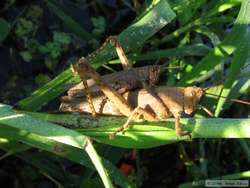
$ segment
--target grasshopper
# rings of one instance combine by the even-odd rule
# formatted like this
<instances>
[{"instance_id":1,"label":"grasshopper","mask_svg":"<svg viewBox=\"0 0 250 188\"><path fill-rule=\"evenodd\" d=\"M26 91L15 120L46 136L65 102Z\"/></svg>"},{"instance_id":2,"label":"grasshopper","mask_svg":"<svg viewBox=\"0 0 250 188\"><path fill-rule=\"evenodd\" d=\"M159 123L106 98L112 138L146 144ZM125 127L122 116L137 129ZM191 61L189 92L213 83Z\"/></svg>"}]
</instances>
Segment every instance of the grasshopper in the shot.
<instances>
[{"instance_id":1,"label":"grasshopper","mask_svg":"<svg viewBox=\"0 0 250 188\"><path fill-rule=\"evenodd\" d=\"M86 58L80 58L79 63L73 66L73 72L81 77L82 83L68 91L68 96L63 98L60 108L61 111L69 111L90 112L94 117L97 114L126 115L128 118L125 124L114 132L110 137L113 138L117 133L126 129L131 121L136 121L142 119L149 121L157 121L164 118L175 117L175 128L177 136L182 136L183 133L180 127L180 118L182 114L186 114L191 115L195 110L200 100L204 93L204 89L197 87L168 87L164 86L158 87L153 87L159 77L159 67L155 66L132 69L119 42L116 37L111 37L107 40L115 46L118 55L125 70L115 76L113 75L105 76L111 80L109 80L102 77L91 67ZM87 95L87 101L83 99L83 95ZM91 77L93 79L87 81L87 77ZM103 95L100 95L100 91L102 91ZM125 80L121 79L125 76ZM98 91L98 95L94 94Z\"/></svg>"}]
</instances>

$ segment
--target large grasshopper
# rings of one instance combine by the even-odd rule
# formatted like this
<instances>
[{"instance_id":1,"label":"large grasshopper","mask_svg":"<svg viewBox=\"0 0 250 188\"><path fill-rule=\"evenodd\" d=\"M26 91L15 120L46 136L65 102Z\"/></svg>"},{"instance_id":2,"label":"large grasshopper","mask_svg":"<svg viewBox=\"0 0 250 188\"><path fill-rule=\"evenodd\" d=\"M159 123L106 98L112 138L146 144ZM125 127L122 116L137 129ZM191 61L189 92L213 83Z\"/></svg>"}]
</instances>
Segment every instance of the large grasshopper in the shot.
<instances>
[{"instance_id":1,"label":"large grasshopper","mask_svg":"<svg viewBox=\"0 0 250 188\"><path fill-rule=\"evenodd\" d=\"M68 96L63 98L60 108L61 111L68 111L72 112L76 111L81 112L88 112L95 116L97 114L124 115L128 117L128 121L110 136L113 137L119 132L127 128L130 122L142 119L149 121L157 121L164 118L175 117L175 128L177 136L182 136L183 133L180 127L180 117L184 114L191 115L195 110L204 92L202 88L196 87L169 87L163 86L155 87L154 84L158 81L159 75L159 66L149 66L138 68L131 68L131 67L116 37L112 37L108 39L116 48L119 57L125 70L114 74L102 77L93 69L85 58L81 58L77 64L73 66L74 72L81 77L82 83L76 86L68 91ZM86 81L87 77L91 77L93 79ZM83 95L87 95L87 99Z\"/></svg>"}]
</instances>

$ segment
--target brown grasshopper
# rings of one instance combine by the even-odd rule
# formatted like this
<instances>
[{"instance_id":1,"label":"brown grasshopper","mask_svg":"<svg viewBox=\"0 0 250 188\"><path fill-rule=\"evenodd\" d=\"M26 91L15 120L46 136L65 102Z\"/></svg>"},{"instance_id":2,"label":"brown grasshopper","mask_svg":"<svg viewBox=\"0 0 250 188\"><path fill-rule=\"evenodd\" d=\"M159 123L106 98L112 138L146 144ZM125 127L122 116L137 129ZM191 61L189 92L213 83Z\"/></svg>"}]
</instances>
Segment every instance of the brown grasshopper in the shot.
<instances>
[{"instance_id":1,"label":"brown grasshopper","mask_svg":"<svg viewBox=\"0 0 250 188\"><path fill-rule=\"evenodd\" d=\"M74 72L80 76L82 80L82 85L77 86L68 92L68 97L63 99L60 109L62 111L70 111L91 112L95 117L97 108L99 114L125 115L129 118L126 123L114 133L111 137L115 136L117 132L123 131L131 121L142 119L149 121L157 121L160 119L174 116L175 120L175 127L177 136L182 136L183 134L179 123L181 115L184 113L189 115L193 113L203 94L203 89L198 87L160 87L152 88L152 85L158 80L159 74L159 67L146 67L140 68L136 71L132 72L131 77L124 82L122 79L113 79L118 82L116 84L112 84L108 81L104 80L89 64L86 58L81 58L77 65L73 66ZM108 39L116 48L119 57L125 70L122 74L127 75L133 70L129 64L127 59L118 41L114 36ZM104 95L92 96L97 85ZM87 96L89 107L81 97L84 92ZM141 74L139 70L147 69L146 74ZM86 82L86 78L90 77L94 80ZM90 83L94 81L95 85ZM117 84L120 87L116 88ZM113 78L117 78L115 75ZM136 89L136 91L130 91Z\"/></svg>"}]
</instances>

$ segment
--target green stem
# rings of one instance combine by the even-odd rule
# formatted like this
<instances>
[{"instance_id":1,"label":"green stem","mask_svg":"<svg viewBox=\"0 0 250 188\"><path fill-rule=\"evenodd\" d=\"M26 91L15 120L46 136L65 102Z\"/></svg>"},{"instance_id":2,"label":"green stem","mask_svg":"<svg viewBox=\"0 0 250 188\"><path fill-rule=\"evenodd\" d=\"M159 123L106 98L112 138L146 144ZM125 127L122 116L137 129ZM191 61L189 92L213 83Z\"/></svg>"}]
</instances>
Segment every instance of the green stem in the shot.
<instances>
[{"instance_id":1,"label":"green stem","mask_svg":"<svg viewBox=\"0 0 250 188\"><path fill-rule=\"evenodd\" d=\"M89 138L87 138L87 142L86 145L85 150L88 154L101 178L103 182L105 187L108 188L113 188L113 185L110 179L108 174L103 165L100 158L95 149Z\"/></svg>"},{"instance_id":2,"label":"green stem","mask_svg":"<svg viewBox=\"0 0 250 188\"><path fill-rule=\"evenodd\" d=\"M180 138L176 136L174 128L174 119L171 118L157 122L132 122L129 128L123 134L119 132L114 140L110 140L108 136L112 133L126 121L127 117L99 116L98 118L94 119L87 115L56 114L28 113L32 116L56 123L62 124L67 127L76 128L84 135L89 136L103 143L109 144L121 147L132 148L148 148L189 139L188 135ZM204 118L200 119L196 118L182 118L181 123L183 131L186 131L191 133L192 138L250 138L250 119L212 118Z\"/></svg>"},{"instance_id":3,"label":"green stem","mask_svg":"<svg viewBox=\"0 0 250 188\"><path fill-rule=\"evenodd\" d=\"M157 41L153 44L157 46L163 43L165 43L175 38L180 36L182 34L186 32L191 30L193 28L203 25L208 25L216 23L225 23L230 22L234 19L231 18L225 17L216 17L212 18L199 18L192 22L191 22L184 26L165 36L158 41Z\"/></svg>"}]
</instances>

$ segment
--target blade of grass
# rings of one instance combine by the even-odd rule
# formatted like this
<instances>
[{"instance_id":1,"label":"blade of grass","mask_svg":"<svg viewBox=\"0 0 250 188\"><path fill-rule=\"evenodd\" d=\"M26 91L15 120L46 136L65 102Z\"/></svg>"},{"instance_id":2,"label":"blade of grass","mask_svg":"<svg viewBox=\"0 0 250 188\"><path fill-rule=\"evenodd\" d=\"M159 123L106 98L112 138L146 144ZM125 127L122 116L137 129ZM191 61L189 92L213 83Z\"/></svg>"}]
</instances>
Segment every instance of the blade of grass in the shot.
<instances>
[{"instance_id":1,"label":"blade of grass","mask_svg":"<svg viewBox=\"0 0 250 188\"><path fill-rule=\"evenodd\" d=\"M131 123L130 128L127 129L124 134L120 133L112 140L109 139L109 134L113 133L117 128L123 125L127 118L125 117L113 117L101 116L97 119L93 119L87 115L56 114L34 113L28 113L36 118L40 118L49 121L61 123L65 126L76 128L78 127L76 130L87 136L89 136L103 143L126 148L147 148L154 147L166 144L170 144L182 140L189 139L189 137L185 137L177 138L174 128L174 119L169 119L157 122L145 122ZM192 133L192 138L250 138L250 119L220 119L216 118L196 119L187 119L181 118L181 124L184 130ZM78 128L83 126L84 128Z\"/></svg>"},{"instance_id":2,"label":"blade of grass","mask_svg":"<svg viewBox=\"0 0 250 188\"><path fill-rule=\"evenodd\" d=\"M26 145L19 143L14 143L14 144L12 143L11 147L10 145L8 149L6 149L7 152L3 155L0 157L0 160L4 159L8 157L16 154L21 152L28 151L26 150L30 149L30 147ZM8 139L6 143L4 143L4 144L8 143L9 145L10 141ZM0 145L2 145L1 141L0 140Z\"/></svg>"},{"instance_id":3,"label":"blade of grass","mask_svg":"<svg viewBox=\"0 0 250 188\"><path fill-rule=\"evenodd\" d=\"M0 135L5 138L18 139L23 142L38 148L41 148L45 150L49 150L60 155L67 155L61 146L65 145L69 147L67 152L73 152L71 148L77 148L81 150L85 150L90 158L93 159L93 147L89 143L88 138L78 132L44 121L33 118L28 115L21 113L16 113L12 110L10 106L6 105L0 104L0 123L1 131ZM101 180L109 187L110 185L107 181L112 182L109 180L107 180L109 177L104 170L104 168L96 168L98 172L103 179L104 174L106 179ZM92 161L94 165L100 167L100 158L99 161ZM80 156L76 158L79 160L83 155L78 155Z\"/></svg>"},{"instance_id":4,"label":"blade of grass","mask_svg":"<svg viewBox=\"0 0 250 188\"><path fill-rule=\"evenodd\" d=\"M1 18L0 19L0 44L3 42L8 35L10 31L10 27L9 24L5 19Z\"/></svg>"},{"instance_id":5,"label":"blade of grass","mask_svg":"<svg viewBox=\"0 0 250 188\"><path fill-rule=\"evenodd\" d=\"M195 29L195 32L202 34L208 37L213 45L215 46L219 44L220 44L221 41L220 40L218 36L219 35L217 35L207 27L206 26L202 26L200 27Z\"/></svg>"},{"instance_id":6,"label":"blade of grass","mask_svg":"<svg viewBox=\"0 0 250 188\"><path fill-rule=\"evenodd\" d=\"M199 18L192 22L191 22L184 26L165 36L161 39L158 41L154 42L154 45L158 46L159 45L167 42L175 38L180 36L182 34L186 32L188 32L197 27L199 27L203 25L209 25L217 23L229 23L233 21L233 19L229 17L212 17L210 18Z\"/></svg>"},{"instance_id":7,"label":"blade of grass","mask_svg":"<svg viewBox=\"0 0 250 188\"><path fill-rule=\"evenodd\" d=\"M209 17L216 15L232 8L239 5L241 2L242 4L242 0L226 0L222 1L216 1L216 3L214 7L208 12L206 16L210 16Z\"/></svg>"},{"instance_id":8,"label":"blade of grass","mask_svg":"<svg viewBox=\"0 0 250 188\"><path fill-rule=\"evenodd\" d=\"M155 60L165 58L169 58L176 57L181 58L179 57L194 56L203 56L207 54L210 50L206 45L199 43L198 44L188 45L176 48L174 48L163 50L150 51L143 54L138 54L136 53L128 55L128 58L133 61L134 61ZM119 59L115 59L108 62L110 64L120 64L120 60Z\"/></svg>"},{"instance_id":9,"label":"blade of grass","mask_svg":"<svg viewBox=\"0 0 250 188\"><path fill-rule=\"evenodd\" d=\"M209 25L215 23L222 23L231 22L232 20L232 18L228 17L220 17L222 16L217 17L213 17L211 16L215 16L235 6L238 6L241 2L241 0L225 0L227 1L217 2L216 5L203 16L200 18L198 18L173 32L165 36L155 43L155 45L159 45L160 44L165 43L179 36L183 33L190 31L190 30L199 26ZM180 9L179 12L181 12L185 9L186 5L187 4L181 4L175 3L177 4L173 4L172 6L174 10L179 9ZM176 8L179 7L181 8Z\"/></svg>"},{"instance_id":10,"label":"blade of grass","mask_svg":"<svg viewBox=\"0 0 250 188\"><path fill-rule=\"evenodd\" d=\"M82 149L78 149L78 148L56 142L46 137L24 131L23 130L21 135L20 130L9 127L4 126L3 128L1 124L0 123L1 129L0 134L0 138L6 138L21 142L36 148L43 150L48 151L57 155L60 156L84 166L85 166L93 170L95 170L95 168L89 159L89 158L86 152L85 154ZM102 161L105 166L106 169L108 169L110 175L116 184L120 185L122 187L134 187L134 185L122 174L120 172L113 164L106 160L102 158Z\"/></svg>"},{"instance_id":11,"label":"blade of grass","mask_svg":"<svg viewBox=\"0 0 250 188\"><path fill-rule=\"evenodd\" d=\"M240 11L236 20L234 24L233 31L227 35L225 39L217 46L206 56L205 56L191 72L184 75L178 85L186 85L203 80L203 76L207 74L207 72L211 70L215 67L231 54L235 51L236 48L244 39L245 34L248 30L248 25L250 22L250 11L248 11L250 8L250 0L245 0L247 1L243 1Z\"/></svg>"},{"instance_id":12,"label":"blade of grass","mask_svg":"<svg viewBox=\"0 0 250 188\"><path fill-rule=\"evenodd\" d=\"M134 54L131 56L129 56L129 58L136 61L151 60L159 59L164 58L178 57L193 56L203 56L209 52L209 48L203 44L196 44L192 45L187 45L182 47L170 49L153 51L142 54Z\"/></svg>"},{"instance_id":13,"label":"blade of grass","mask_svg":"<svg viewBox=\"0 0 250 188\"><path fill-rule=\"evenodd\" d=\"M218 101L217 106L215 112L215 116L218 116L222 110L225 104L226 100L230 93L232 88L233 84L237 78L242 68L250 56L250 45L249 41L250 37L250 31L243 36L243 38L244 40L239 44L234 54L234 56L230 65L229 72L225 81L223 90Z\"/></svg>"},{"instance_id":14,"label":"blade of grass","mask_svg":"<svg viewBox=\"0 0 250 188\"><path fill-rule=\"evenodd\" d=\"M246 70L246 74L249 74L243 77L236 80L233 84L233 86L229 94L228 98L231 99L236 99L243 94L246 94L248 91L250 87L250 59L249 57L246 64L249 66L246 66L242 69L245 70ZM228 101L223 107L225 110L230 107L233 103L232 101ZM242 72L243 74L243 71Z\"/></svg>"},{"instance_id":15,"label":"blade of grass","mask_svg":"<svg viewBox=\"0 0 250 188\"><path fill-rule=\"evenodd\" d=\"M205 2L204 0L179 0L177 1L179 5L183 7L179 12L177 8L178 21L179 20L181 24L182 25L186 23L195 15L197 11ZM182 6L185 5L187 6Z\"/></svg>"},{"instance_id":16,"label":"blade of grass","mask_svg":"<svg viewBox=\"0 0 250 188\"><path fill-rule=\"evenodd\" d=\"M119 39L122 45L126 51L130 51L134 48L141 46L145 41L166 25L176 16L166 1L163 0L154 2L154 5L142 18L138 20L126 29L119 35ZM50 82L36 91L29 97L18 102L18 104L21 109L35 111L41 109L42 106L52 100L63 92L66 91L65 83L74 83L79 80L73 76L70 70L66 70ZM95 67L97 67L115 57L115 49L108 44L104 49L97 54L94 58L90 59L90 63Z\"/></svg>"},{"instance_id":17,"label":"blade of grass","mask_svg":"<svg viewBox=\"0 0 250 188\"><path fill-rule=\"evenodd\" d=\"M105 168L104 167L102 163L101 159L97 153L90 140L90 139L87 138L87 141L85 149L92 161L95 166L95 167L97 170L103 182L105 187L108 188L112 188L114 187L109 177L109 175Z\"/></svg>"}]
</instances>

